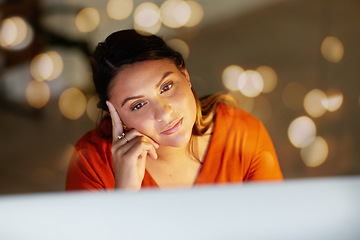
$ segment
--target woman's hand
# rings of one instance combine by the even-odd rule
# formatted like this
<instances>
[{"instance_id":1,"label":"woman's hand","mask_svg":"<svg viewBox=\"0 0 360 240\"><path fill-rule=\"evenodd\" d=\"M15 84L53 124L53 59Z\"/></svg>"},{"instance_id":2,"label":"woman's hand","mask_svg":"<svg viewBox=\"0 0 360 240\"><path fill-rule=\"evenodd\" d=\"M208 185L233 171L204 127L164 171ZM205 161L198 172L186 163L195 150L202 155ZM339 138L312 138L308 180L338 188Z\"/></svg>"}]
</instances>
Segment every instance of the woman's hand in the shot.
<instances>
[{"instance_id":1,"label":"woman's hand","mask_svg":"<svg viewBox=\"0 0 360 240\"><path fill-rule=\"evenodd\" d=\"M111 151L115 178L115 188L120 188L134 190L140 190L142 182L145 172L146 157L148 153L153 159L157 158L156 148L160 146L148 137L142 134L135 129L131 130L124 135L124 131L121 119L118 113L110 101L106 101L112 121L112 133L113 139Z\"/></svg>"}]
</instances>

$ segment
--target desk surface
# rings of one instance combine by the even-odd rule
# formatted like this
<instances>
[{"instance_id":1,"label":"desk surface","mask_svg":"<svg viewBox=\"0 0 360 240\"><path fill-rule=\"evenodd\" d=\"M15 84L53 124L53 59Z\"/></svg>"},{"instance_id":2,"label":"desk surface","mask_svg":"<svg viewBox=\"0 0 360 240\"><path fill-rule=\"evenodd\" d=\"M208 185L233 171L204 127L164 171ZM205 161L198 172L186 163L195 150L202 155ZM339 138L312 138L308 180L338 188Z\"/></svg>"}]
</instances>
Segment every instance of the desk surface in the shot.
<instances>
[{"instance_id":1,"label":"desk surface","mask_svg":"<svg viewBox=\"0 0 360 240\"><path fill-rule=\"evenodd\" d=\"M265 183L204 187L170 190L149 190L133 193L118 191L111 193L93 193L85 192L4 196L0 197L0 239L53 239L112 239L259 239L327 239L360 239L360 176L352 177L292 180L287 180L283 183Z\"/></svg>"}]
</instances>

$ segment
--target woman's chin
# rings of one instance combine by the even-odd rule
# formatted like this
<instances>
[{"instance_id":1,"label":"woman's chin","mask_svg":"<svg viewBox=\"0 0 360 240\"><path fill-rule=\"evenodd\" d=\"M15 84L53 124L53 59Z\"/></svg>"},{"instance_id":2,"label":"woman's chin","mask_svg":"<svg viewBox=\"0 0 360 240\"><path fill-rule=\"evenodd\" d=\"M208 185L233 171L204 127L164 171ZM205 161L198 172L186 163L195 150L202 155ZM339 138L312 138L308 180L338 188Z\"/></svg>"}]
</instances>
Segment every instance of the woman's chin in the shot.
<instances>
[{"instance_id":1,"label":"woman's chin","mask_svg":"<svg viewBox=\"0 0 360 240\"><path fill-rule=\"evenodd\" d=\"M165 139L164 140L160 142L160 146L175 147L179 148L182 147L186 146L189 142L191 137L191 134L178 134L178 135L171 138Z\"/></svg>"}]
</instances>

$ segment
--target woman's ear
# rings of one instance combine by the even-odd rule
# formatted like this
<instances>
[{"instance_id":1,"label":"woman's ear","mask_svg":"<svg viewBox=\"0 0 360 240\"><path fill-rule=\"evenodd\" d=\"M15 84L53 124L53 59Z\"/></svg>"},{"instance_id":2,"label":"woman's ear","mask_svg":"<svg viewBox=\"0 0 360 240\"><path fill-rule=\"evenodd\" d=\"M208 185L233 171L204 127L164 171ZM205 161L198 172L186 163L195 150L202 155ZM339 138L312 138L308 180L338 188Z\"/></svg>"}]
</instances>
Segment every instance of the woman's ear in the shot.
<instances>
[{"instance_id":1,"label":"woman's ear","mask_svg":"<svg viewBox=\"0 0 360 240\"><path fill-rule=\"evenodd\" d=\"M192 87L189 74L186 68L185 67L182 71L191 89L191 87Z\"/></svg>"}]
</instances>

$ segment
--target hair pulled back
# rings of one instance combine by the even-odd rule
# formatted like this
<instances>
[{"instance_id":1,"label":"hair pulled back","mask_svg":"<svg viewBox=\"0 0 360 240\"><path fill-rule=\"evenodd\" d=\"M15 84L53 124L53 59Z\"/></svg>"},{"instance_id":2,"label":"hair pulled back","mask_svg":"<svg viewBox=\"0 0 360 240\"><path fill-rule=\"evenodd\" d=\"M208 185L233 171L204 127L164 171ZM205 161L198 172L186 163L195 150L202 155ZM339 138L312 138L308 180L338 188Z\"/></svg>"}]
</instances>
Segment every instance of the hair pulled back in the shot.
<instances>
[{"instance_id":1,"label":"hair pulled back","mask_svg":"<svg viewBox=\"0 0 360 240\"><path fill-rule=\"evenodd\" d=\"M110 35L102 42L98 44L91 58L91 63L95 88L100 100L98 104L98 107L106 111L108 110L106 103L108 99L109 86L112 80L122 68L123 66L143 61L150 60L170 59L179 69L185 67L183 58L181 54L166 45L163 39L155 35L144 35L132 29L114 32Z\"/></svg>"}]
</instances>

